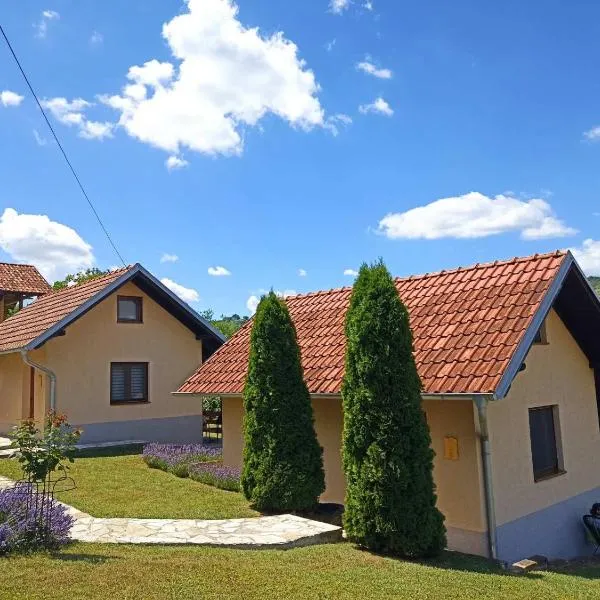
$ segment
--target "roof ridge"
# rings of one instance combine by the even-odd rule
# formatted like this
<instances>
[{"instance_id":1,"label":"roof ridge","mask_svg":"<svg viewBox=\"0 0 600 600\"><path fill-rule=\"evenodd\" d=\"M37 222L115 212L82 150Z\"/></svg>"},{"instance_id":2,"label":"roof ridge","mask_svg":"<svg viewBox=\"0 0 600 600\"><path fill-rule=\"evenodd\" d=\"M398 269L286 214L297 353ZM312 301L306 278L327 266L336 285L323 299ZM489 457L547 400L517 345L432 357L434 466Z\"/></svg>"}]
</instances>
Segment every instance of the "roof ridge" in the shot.
<instances>
[{"instance_id":1,"label":"roof ridge","mask_svg":"<svg viewBox=\"0 0 600 600\"><path fill-rule=\"evenodd\" d=\"M516 256L512 258L472 264L467 266L463 266L420 274L401 277L394 277L394 281L406 281L451 274L478 269L483 269L538 260L555 257L557 258L566 256L568 252L563 250L556 250L548 253L536 253L532 255L524 256Z\"/></svg>"},{"instance_id":2,"label":"roof ridge","mask_svg":"<svg viewBox=\"0 0 600 600\"><path fill-rule=\"evenodd\" d=\"M69 285L59 289L54 289L48 294L44 297L55 297L59 294L68 291L79 289L83 286L90 284L99 282L104 279L111 277L119 273L123 273L128 271L132 269L134 265L130 265L112 270L107 273L92 278L69 286Z\"/></svg>"},{"instance_id":3,"label":"roof ridge","mask_svg":"<svg viewBox=\"0 0 600 600\"><path fill-rule=\"evenodd\" d=\"M492 261L483 263L476 263L471 265L455 267L454 268L406 276L393 276L394 282L403 281L415 280L477 269L482 269L535 260L540 260L546 258L566 256L568 251L560 250L556 250L548 253L537 253L532 255ZM343 286L341 287L318 290L286 296L286 300L288 299L303 298L342 292L351 290L353 286Z\"/></svg>"},{"instance_id":4,"label":"roof ridge","mask_svg":"<svg viewBox=\"0 0 600 600\"><path fill-rule=\"evenodd\" d=\"M29 263L19 263L4 261L0 261L0 265L18 266L21 267L21 266L35 268L39 273L39 269L33 264Z\"/></svg>"}]
</instances>

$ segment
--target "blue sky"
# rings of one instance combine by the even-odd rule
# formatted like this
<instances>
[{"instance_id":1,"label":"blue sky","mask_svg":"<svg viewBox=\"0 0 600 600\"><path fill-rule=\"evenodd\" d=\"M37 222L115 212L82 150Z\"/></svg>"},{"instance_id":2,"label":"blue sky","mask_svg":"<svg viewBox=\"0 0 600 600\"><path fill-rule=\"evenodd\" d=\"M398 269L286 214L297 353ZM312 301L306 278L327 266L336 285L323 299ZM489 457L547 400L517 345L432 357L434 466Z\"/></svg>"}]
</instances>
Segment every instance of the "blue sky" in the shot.
<instances>
[{"instance_id":1,"label":"blue sky","mask_svg":"<svg viewBox=\"0 0 600 600\"><path fill-rule=\"evenodd\" d=\"M99 3L91 0L3 3L0 20L99 212L127 263L140 262L177 289L198 309L213 308L217 313L248 312L248 300L267 289L302 292L351 284L352 276L343 273L381 256L397 276L570 247L588 273L600 273L600 77L600 3L514 0L486 4L472 0L418 2L321 0L274 2L254 0L135 0ZM5 46L0 64L0 245L2 259L36 263L51 278L84 266L108 267L119 264L65 165ZM230 275L210 276L210 268L223 267ZM164 253L179 259L161 263Z\"/></svg>"}]
</instances>

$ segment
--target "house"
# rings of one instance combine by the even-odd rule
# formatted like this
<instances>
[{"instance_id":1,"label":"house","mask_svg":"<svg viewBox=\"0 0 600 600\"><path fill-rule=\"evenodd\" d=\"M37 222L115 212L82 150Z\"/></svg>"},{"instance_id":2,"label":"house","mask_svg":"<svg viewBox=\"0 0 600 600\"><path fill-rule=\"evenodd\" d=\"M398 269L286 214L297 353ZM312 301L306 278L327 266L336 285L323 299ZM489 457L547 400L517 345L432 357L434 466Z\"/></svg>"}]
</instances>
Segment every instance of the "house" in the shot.
<instances>
[{"instance_id":1,"label":"house","mask_svg":"<svg viewBox=\"0 0 600 600\"><path fill-rule=\"evenodd\" d=\"M0 433L6 433L18 421L25 418L40 420L49 408L66 414L71 422L83 429L82 443L134 440L192 442L202 440L202 412L198 403L184 397L174 397L171 393L194 369L224 342L223 336L143 267L137 264L56 292L39 275L36 288L25 276L28 272L20 265L10 266L13 277L11 294L30 295L35 292L43 295L0 323ZM0 286L4 272L0 266Z\"/></svg>"},{"instance_id":2,"label":"house","mask_svg":"<svg viewBox=\"0 0 600 600\"><path fill-rule=\"evenodd\" d=\"M589 552L580 518L600 496L600 303L570 253L558 252L395 280L398 292L410 311L417 365L423 384L423 405L431 432L439 509L446 515L449 548L510 561L539 553L552 557L568 557ZM324 452L326 488L322 501L343 503L345 486L340 452L343 421L340 395L344 366L344 320L351 293L351 287L290 297L286 300L297 331L306 383L311 394L317 435ZM249 352L250 322L178 389L181 395L219 394L223 399L223 451L226 464L238 466L242 461L243 391Z\"/></svg>"},{"instance_id":3,"label":"house","mask_svg":"<svg viewBox=\"0 0 600 600\"><path fill-rule=\"evenodd\" d=\"M50 285L42 276L34 266L8 263L0 263L0 322L5 320L13 311L23 308L24 303L45 294L49 293L52 289Z\"/></svg>"}]
</instances>

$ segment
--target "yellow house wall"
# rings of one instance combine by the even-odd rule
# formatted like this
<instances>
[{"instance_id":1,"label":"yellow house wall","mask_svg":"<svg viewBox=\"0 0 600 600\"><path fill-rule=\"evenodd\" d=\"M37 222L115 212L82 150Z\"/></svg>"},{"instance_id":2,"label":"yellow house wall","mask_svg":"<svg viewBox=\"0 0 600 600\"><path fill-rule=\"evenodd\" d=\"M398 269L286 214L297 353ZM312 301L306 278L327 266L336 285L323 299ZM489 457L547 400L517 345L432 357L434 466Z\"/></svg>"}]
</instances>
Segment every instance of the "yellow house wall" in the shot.
<instances>
[{"instance_id":1,"label":"yellow house wall","mask_svg":"<svg viewBox=\"0 0 600 600\"><path fill-rule=\"evenodd\" d=\"M594 378L587 359L556 313L552 310L546 319L547 345L533 345L525 361L526 370L518 374L507 397L502 400L490 403L488 411L492 457L492 465L497 524L501 525L568 499L576 495L600 486L600 470L597 466L600 437ZM534 482L531 453L528 408L558 405L560 432L557 436L561 441L565 473L543 481Z\"/></svg>"},{"instance_id":2,"label":"yellow house wall","mask_svg":"<svg viewBox=\"0 0 600 600\"><path fill-rule=\"evenodd\" d=\"M23 407L26 395L28 399L28 393L29 387L23 385L26 381L25 376L25 366L21 358L20 354L8 354L0 356L0 433L7 433L19 420L23 418Z\"/></svg>"},{"instance_id":3,"label":"yellow house wall","mask_svg":"<svg viewBox=\"0 0 600 600\"><path fill-rule=\"evenodd\" d=\"M65 336L53 338L43 346L44 363L57 374L57 411L66 413L70 421L75 424L102 423L194 415L201 415L201 401L197 398L171 395L196 368L201 361L201 343L195 339L195 335L132 283L128 283L103 301L67 328ZM149 362L149 404L110 405L110 362ZM117 323L117 295L139 296L143 298L143 324Z\"/></svg>"},{"instance_id":4,"label":"yellow house wall","mask_svg":"<svg viewBox=\"0 0 600 600\"><path fill-rule=\"evenodd\" d=\"M480 532L487 530L482 482L479 438L476 432L474 406L472 400L425 400L423 404L430 430L433 449L435 453L434 464L434 478L438 500L438 507L446 517L446 526ZM456 438L458 446L458 459L444 458L444 441L445 437Z\"/></svg>"}]
</instances>

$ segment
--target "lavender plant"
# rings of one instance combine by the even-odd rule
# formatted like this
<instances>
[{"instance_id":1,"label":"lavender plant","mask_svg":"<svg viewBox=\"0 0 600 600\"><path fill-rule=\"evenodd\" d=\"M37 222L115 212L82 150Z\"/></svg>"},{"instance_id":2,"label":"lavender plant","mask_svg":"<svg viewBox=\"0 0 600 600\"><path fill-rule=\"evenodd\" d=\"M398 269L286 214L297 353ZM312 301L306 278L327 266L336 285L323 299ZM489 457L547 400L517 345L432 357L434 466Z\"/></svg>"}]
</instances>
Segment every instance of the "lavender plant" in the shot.
<instances>
[{"instance_id":1,"label":"lavender plant","mask_svg":"<svg viewBox=\"0 0 600 600\"><path fill-rule=\"evenodd\" d=\"M240 492L240 478L241 474L239 468L224 466L218 463L197 463L189 465L189 477L195 481L222 489L226 490Z\"/></svg>"},{"instance_id":2,"label":"lavender plant","mask_svg":"<svg viewBox=\"0 0 600 600\"><path fill-rule=\"evenodd\" d=\"M40 549L55 550L70 541L69 534L74 519L68 514L65 507L51 498L43 498L42 494L38 493L33 485L28 483L19 483L13 487L0 490L0 554L11 552L29 552ZM32 508L44 506L44 519L39 519L39 512Z\"/></svg>"},{"instance_id":3,"label":"lavender plant","mask_svg":"<svg viewBox=\"0 0 600 600\"><path fill-rule=\"evenodd\" d=\"M218 461L221 457L221 452L219 448L211 447L200 444L192 444L182 445L151 443L144 446L143 453L143 459L151 468L155 468L170 472L180 477L189 477L189 466L193 463Z\"/></svg>"}]
</instances>

